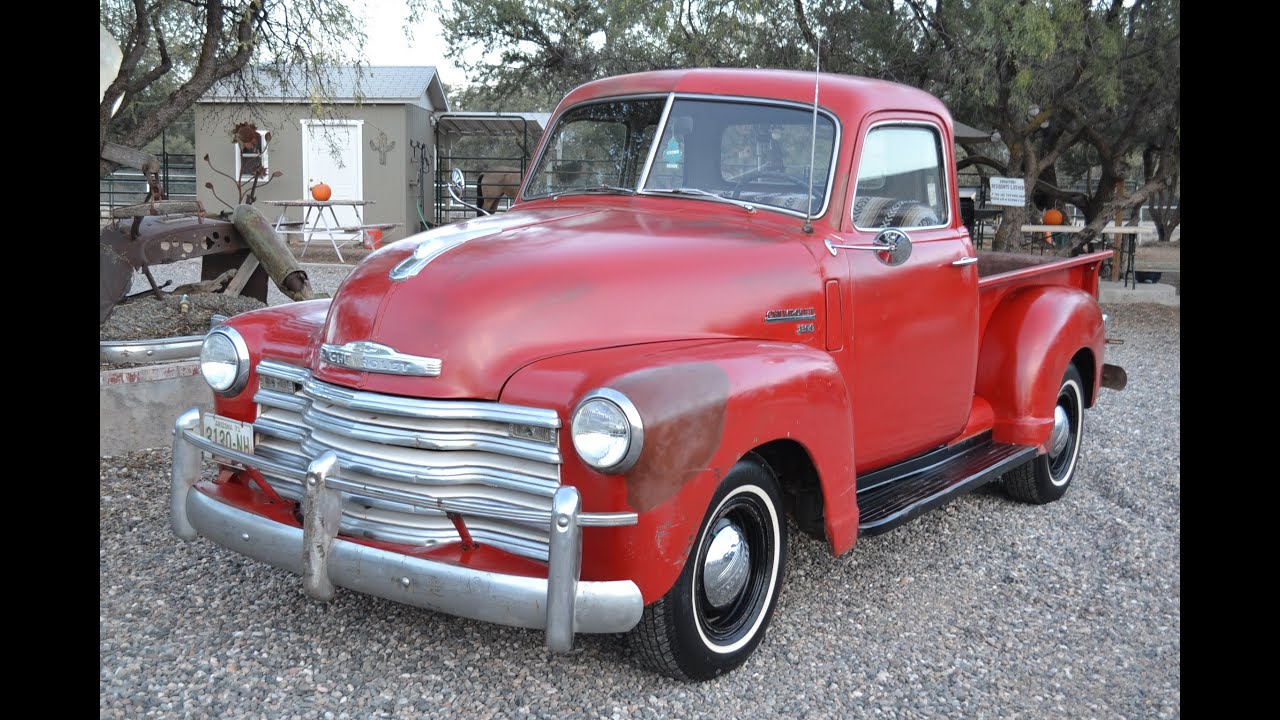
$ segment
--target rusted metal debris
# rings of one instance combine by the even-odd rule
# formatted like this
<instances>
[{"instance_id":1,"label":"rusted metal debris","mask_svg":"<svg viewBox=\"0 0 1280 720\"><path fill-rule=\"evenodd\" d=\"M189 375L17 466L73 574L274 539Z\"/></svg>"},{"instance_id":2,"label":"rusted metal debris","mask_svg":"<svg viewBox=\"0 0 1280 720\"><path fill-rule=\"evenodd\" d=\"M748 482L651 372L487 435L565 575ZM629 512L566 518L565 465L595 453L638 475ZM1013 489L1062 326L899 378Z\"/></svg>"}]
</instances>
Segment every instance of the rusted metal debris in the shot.
<instances>
[{"instance_id":1,"label":"rusted metal debris","mask_svg":"<svg viewBox=\"0 0 1280 720\"><path fill-rule=\"evenodd\" d=\"M256 174L245 202L232 212L233 221L207 217L200 201L167 201L159 179L159 164L155 156L112 143L104 144L102 158L143 171L148 181L147 199L142 203L112 210L113 223L102 231L100 239L100 322L105 322L114 307L126 297L135 270L142 270L158 300L164 297L148 266L201 257L202 261L202 282L175 289L191 292L231 292L267 302L267 276L291 299L302 300L313 298L308 276L270 224L251 204L259 178ZM237 127L238 138L242 143L257 140L256 127ZM238 192L243 192L239 181L235 179Z\"/></svg>"},{"instance_id":2,"label":"rusted metal debris","mask_svg":"<svg viewBox=\"0 0 1280 720\"><path fill-rule=\"evenodd\" d=\"M222 220L184 215L135 217L132 221L120 220L110 225L102 231L100 238L100 322L105 321L116 304L122 300L130 287L134 271L142 268L146 274L148 266L210 255L233 253L250 249L232 223ZM159 292L152 278L147 277L155 292ZM265 287L259 300L266 301Z\"/></svg>"},{"instance_id":3,"label":"rusted metal debris","mask_svg":"<svg viewBox=\"0 0 1280 720\"><path fill-rule=\"evenodd\" d=\"M235 208L232 217L235 227L282 293L296 301L313 299L313 295L308 276L291 251L275 231L272 225L260 211L250 204L241 204Z\"/></svg>"}]
</instances>

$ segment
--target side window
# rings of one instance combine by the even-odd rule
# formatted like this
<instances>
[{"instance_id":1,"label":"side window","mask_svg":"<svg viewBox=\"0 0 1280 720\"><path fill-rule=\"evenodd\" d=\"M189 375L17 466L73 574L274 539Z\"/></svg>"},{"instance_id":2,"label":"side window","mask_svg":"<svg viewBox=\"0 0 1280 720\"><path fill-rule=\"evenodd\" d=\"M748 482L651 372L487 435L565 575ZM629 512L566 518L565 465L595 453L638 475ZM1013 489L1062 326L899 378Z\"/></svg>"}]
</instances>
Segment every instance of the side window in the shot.
<instances>
[{"instance_id":1,"label":"side window","mask_svg":"<svg viewBox=\"0 0 1280 720\"><path fill-rule=\"evenodd\" d=\"M911 125L886 125L872 129L865 140L859 164L853 208L854 226L863 229L898 227L923 227L944 225L948 220L947 195L940 136L935 128Z\"/></svg>"},{"instance_id":2,"label":"side window","mask_svg":"<svg viewBox=\"0 0 1280 720\"><path fill-rule=\"evenodd\" d=\"M261 130L251 123L241 123L235 127L233 145L235 176L242 180L251 180L256 174L260 179L260 183L270 181L269 155L268 144L271 137L270 131Z\"/></svg>"}]
</instances>

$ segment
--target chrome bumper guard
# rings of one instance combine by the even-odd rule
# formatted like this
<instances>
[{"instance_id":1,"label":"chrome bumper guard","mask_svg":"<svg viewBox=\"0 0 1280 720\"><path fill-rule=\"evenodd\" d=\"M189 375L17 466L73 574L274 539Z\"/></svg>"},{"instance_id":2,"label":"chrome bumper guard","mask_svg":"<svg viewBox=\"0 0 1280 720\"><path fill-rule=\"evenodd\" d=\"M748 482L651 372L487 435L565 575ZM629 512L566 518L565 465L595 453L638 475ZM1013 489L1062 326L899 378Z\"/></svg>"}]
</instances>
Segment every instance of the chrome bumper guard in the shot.
<instances>
[{"instance_id":1,"label":"chrome bumper guard","mask_svg":"<svg viewBox=\"0 0 1280 720\"><path fill-rule=\"evenodd\" d=\"M560 653L571 650L575 633L621 633L638 624L644 607L641 594L634 581L580 581L581 527L635 524L634 513L581 513L578 489L564 485L556 491L549 519L551 531L548 575L546 579L500 574L435 562L350 542L336 536L342 507L340 491L328 483L339 469L336 455L331 450L314 459L307 468L303 528L296 528L231 506L192 488L201 476L202 451L250 467L292 471L266 460L219 446L199 435L200 412L192 407L175 422L171 485L171 521L175 534L188 542L201 536L238 553L303 576L305 592L319 600L330 601L337 586L442 613L499 624L545 630L547 647Z\"/></svg>"}]
</instances>

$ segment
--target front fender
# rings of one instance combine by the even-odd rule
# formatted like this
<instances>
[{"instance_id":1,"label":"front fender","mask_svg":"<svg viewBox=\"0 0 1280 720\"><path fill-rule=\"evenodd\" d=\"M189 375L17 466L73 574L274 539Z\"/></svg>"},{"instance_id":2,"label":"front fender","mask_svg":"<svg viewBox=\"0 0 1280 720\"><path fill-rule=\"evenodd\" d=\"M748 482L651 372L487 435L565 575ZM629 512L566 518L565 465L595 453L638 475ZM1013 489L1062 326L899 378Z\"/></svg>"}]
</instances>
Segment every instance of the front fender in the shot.
<instances>
[{"instance_id":1,"label":"front fender","mask_svg":"<svg viewBox=\"0 0 1280 720\"><path fill-rule=\"evenodd\" d=\"M786 438L800 444L811 457L823 482L827 532L834 549L841 553L853 545L857 528L850 400L841 375L829 355L802 344L750 340L684 341L579 352L538 361L518 371L503 388L502 402L556 408L565 424L559 436L563 484L578 487L586 511L633 510L640 514L637 526L587 529L584 539L582 574L583 579L631 579L639 586L647 605L668 592L688 558L714 491L730 468L747 452L765 443ZM644 446L637 464L624 474L603 475L581 461L573 446L569 424L572 411L583 395L600 386L623 392L636 406L644 426Z\"/></svg>"},{"instance_id":2,"label":"front fender","mask_svg":"<svg viewBox=\"0 0 1280 720\"><path fill-rule=\"evenodd\" d=\"M993 439L1000 442L1041 447L1047 442L1053 425L1053 410L1061 381L1068 364L1083 349L1090 353L1091 366L1079 368L1095 390L1099 385L1105 339L1101 309L1092 295L1080 289L1063 286L1033 286L1011 292L994 311L984 332L979 358L976 393L990 403L994 414Z\"/></svg>"},{"instance_id":3,"label":"front fender","mask_svg":"<svg viewBox=\"0 0 1280 720\"><path fill-rule=\"evenodd\" d=\"M235 329L244 339L250 355L251 369L245 389L235 396L229 398L214 393L215 412L247 422L256 420L257 408L253 398L258 388L257 367L261 359L268 358L304 367L309 365L312 352L331 303L331 299L319 299L263 308L232 317L224 324Z\"/></svg>"}]
</instances>

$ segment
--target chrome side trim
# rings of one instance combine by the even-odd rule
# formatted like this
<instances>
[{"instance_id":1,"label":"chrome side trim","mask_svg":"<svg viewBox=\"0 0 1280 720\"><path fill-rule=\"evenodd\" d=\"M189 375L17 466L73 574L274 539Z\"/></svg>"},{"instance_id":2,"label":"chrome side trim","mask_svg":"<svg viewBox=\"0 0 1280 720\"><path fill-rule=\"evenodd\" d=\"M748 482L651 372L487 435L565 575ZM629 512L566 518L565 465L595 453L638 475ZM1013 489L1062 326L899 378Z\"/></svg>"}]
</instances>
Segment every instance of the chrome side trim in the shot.
<instances>
[{"instance_id":1,"label":"chrome side trim","mask_svg":"<svg viewBox=\"0 0 1280 720\"><path fill-rule=\"evenodd\" d=\"M100 341L100 363L161 362L194 359L198 359L204 338L203 334L168 338L150 339L130 341Z\"/></svg>"},{"instance_id":2,"label":"chrome side trim","mask_svg":"<svg viewBox=\"0 0 1280 720\"><path fill-rule=\"evenodd\" d=\"M536 629L547 628L547 599L563 592L546 579L500 574L435 562L350 542L340 537L332 542L326 560L328 577L334 585L421 608L475 620ZM298 574L303 572L304 530L229 506L197 490L188 495L184 513L201 536L243 555ZM639 588L630 580L577 582L573 593L572 627L578 633L623 633L638 624L644 607Z\"/></svg>"},{"instance_id":3,"label":"chrome side trim","mask_svg":"<svg viewBox=\"0 0 1280 720\"><path fill-rule=\"evenodd\" d=\"M193 429L175 429L175 459L181 442L195 447L197 459L201 450L209 452L215 459L244 467L251 467L269 475L276 475L302 483L307 477L307 470L281 461L235 451L213 443L200 435ZM614 527L635 525L638 521L638 513L634 512L579 513L578 524L584 527ZM481 508L465 500L443 499L432 499L429 504L423 506L450 512L469 514L487 515L488 508ZM552 512L529 510L518 515L532 524L546 524L550 522ZM370 493L370 489L358 482L331 476L326 479L330 485L347 489L359 488L360 493ZM346 457L339 457L339 474L342 468L357 469L348 463ZM181 416L185 419L189 414L198 410L194 408ZM194 476L198 478L198 468Z\"/></svg>"}]
</instances>

